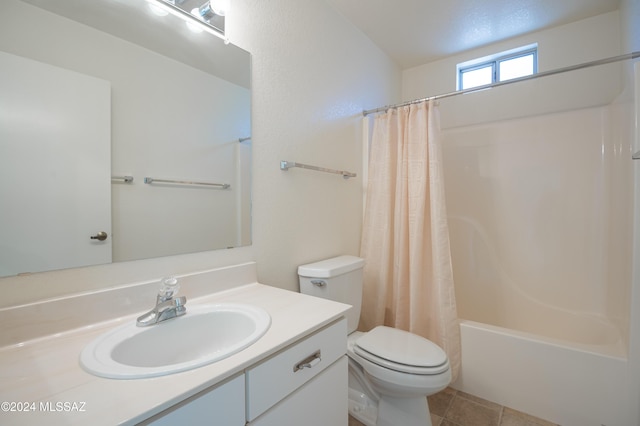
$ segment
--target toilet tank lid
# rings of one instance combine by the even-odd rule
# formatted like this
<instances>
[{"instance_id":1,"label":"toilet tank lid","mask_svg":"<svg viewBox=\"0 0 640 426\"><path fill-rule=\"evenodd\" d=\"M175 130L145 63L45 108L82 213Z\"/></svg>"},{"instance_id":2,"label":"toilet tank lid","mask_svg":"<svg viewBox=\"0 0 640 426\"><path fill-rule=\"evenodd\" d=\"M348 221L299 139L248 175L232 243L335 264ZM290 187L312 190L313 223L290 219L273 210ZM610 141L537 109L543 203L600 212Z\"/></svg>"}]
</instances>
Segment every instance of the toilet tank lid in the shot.
<instances>
[{"instance_id":1,"label":"toilet tank lid","mask_svg":"<svg viewBox=\"0 0 640 426\"><path fill-rule=\"evenodd\" d=\"M298 268L298 275L303 277L324 278L329 278L344 274L361 268L364 266L364 259L354 256L346 255L336 257L300 266Z\"/></svg>"}]
</instances>

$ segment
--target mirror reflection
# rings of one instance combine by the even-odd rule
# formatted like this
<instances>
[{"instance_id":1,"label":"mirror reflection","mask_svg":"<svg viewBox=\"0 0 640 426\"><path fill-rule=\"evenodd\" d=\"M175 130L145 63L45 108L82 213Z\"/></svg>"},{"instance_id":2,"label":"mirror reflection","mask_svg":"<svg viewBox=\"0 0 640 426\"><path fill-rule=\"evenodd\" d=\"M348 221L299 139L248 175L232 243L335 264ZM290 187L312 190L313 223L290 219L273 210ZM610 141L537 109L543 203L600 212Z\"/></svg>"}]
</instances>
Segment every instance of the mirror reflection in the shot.
<instances>
[{"instance_id":1,"label":"mirror reflection","mask_svg":"<svg viewBox=\"0 0 640 426\"><path fill-rule=\"evenodd\" d=\"M251 145L250 138L250 54L206 32L193 32L178 17L154 15L146 0L2 0L0 10L0 140L0 276L196 252L250 244Z\"/></svg>"}]
</instances>

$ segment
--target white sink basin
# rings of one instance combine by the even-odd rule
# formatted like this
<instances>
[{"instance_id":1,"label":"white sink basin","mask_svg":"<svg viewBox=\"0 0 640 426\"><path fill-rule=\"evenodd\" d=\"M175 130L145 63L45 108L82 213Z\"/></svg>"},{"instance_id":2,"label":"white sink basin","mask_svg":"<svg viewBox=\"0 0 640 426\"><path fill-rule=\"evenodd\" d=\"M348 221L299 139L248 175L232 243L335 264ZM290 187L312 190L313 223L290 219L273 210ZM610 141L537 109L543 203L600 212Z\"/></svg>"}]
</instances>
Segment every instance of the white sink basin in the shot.
<instances>
[{"instance_id":1,"label":"white sink basin","mask_svg":"<svg viewBox=\"0 0 640 426\"><path fill-rule=\"evenodd\" d=\"M192 369L215 362L239 352L252 344L265 334L271 323L270 315L262 308L241 304L223 303L191 307L187 306L187 313L183 316L146 327L137 327L135 320L101 335L85 347L80 356L80 363L85 370L97 376L120 379L143 378L170 374Z\"/></svg>"}]
</instances>

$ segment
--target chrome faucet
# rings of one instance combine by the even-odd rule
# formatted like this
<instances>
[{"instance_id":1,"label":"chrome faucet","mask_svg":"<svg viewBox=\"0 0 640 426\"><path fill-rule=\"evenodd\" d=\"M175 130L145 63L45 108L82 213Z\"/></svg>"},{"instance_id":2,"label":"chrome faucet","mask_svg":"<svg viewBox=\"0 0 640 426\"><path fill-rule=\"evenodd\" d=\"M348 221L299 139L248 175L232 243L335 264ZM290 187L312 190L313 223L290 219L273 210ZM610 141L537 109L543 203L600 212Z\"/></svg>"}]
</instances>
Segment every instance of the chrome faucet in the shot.
<instances>
[{"instance_id":1,"label":"chrome faucet","mask_svg":"<svg viewBox=\"0 0 640 426\"><path fill-rule=\"evenodd\" d=\"M163 321L186 314L186 296L174 298L180 287L175 277L162 278L162 283L156 299L156 305L153 309L137 318L137 326L143 327L153 325Z\"/></svg>"}]
</instances>

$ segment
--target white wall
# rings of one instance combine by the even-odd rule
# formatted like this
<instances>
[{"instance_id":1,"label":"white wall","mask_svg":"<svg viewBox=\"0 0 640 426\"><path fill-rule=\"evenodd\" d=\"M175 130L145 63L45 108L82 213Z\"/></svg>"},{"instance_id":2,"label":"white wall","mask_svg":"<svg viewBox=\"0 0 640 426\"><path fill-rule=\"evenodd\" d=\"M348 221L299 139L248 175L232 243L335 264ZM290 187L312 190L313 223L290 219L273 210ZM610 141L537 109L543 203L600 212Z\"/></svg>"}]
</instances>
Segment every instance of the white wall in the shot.
<instances>
[{"instance_id":1,"label":"white wall","mask_svg":"<svg viewBox=\"0 0 640 426\"><path fill-rule=\"evenodd\" d=\"M627 398L632 418L640 420L640 291L640 241L640 185L636 185L635 192L634 225L634 255L633 259L634 269L632 294L630 298L631 308L631 319L629 356L630 362L630 368L629 385L627 393ZM640 51L640 0L621 0L621 13L623 41L623 48L625 52ZM635 85L635 101L636 117L635 142L631 144L633 153L640 150L640 93L640 60L635 60L635 76L629 71L629 81ZM634 182L640 182L639 169L640 165L638 161L634 161Z\"/></svg>"},{"instance_id":2,"label":"white wall","mask_svg":"<svg viewBox=\"0 0 640 426\"><path fill-rule=\"evenodd\" d=\"M400 94L400 71L385 54L322 0L284 1L234 0L227 27L231 42L253 53L252 69L253 223L253 243L251 247L201 253L38 274L0 280L5 305L77 291L116 285L251 260L257 260L259 281L286 289L298 290L296 267L305 262L344 253L358 254L360 241L361 195L360 119L362 110L398 101ZM338 176L296 169L285 172L279 170L279 160L289 160L358 172L360 177L346 181Z\"/></svg>"}]
</instances>

